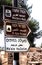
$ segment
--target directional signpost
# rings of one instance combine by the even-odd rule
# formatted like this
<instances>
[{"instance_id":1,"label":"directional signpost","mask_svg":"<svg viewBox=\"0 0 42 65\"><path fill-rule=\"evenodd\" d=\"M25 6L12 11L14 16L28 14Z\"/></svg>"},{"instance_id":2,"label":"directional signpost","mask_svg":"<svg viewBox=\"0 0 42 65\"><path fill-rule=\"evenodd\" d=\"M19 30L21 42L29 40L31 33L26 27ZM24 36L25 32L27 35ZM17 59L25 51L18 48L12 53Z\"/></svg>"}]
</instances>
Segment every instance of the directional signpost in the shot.
<instances>
[{"instance_id":1,"label":"directional signpost","mask_svg":"<svg viewBox=\"0 0 42 65\"><path fill-rule=\"evenodd\" d=\"M27 37L31 31L29 27L28 28L28 23L26 22L29 16L25 9L21 8L14 7L8 6L4 6L3 9L4 9L3 12L3 17L4 23L4 27L5 41L5 47L6 45L5 49L6 47L6 51L11 51L18 52L23 51L27 51L29 47L30 46L28 41L27 38Z\"/></svg>"},{"instance_id":2,"label":"directional signpost","mask_svg":"<svg viewBox=\"0 0 42 65\"><path fill-rule=\"evenodd\" d=\"M28 26L27 20L29 16L26 10L22 8L15 7L9 6L3 6L3 15L4 27L4 31L5 39L4 37L5 41L5 51L14 52L18 52L28 51L30 45L27 39L27 37L31 31L29 27ZM11 63L11 65L12 65L12 63L10 59L9 59ZM15 56L14 57L15 59ZM18 60L19 60L19 59L18 58ZM13 60L12 59L12 61L13 61ZM9 62L9 64L10 64L10 63ZM18 65L19 65L19 64L18 63ZM14 53L14 54L15 54L15 53ZM16 54L17 55L17 53ZM16 57L17 57L17 56L16 56Z\"/></svg>"}]
</instances>

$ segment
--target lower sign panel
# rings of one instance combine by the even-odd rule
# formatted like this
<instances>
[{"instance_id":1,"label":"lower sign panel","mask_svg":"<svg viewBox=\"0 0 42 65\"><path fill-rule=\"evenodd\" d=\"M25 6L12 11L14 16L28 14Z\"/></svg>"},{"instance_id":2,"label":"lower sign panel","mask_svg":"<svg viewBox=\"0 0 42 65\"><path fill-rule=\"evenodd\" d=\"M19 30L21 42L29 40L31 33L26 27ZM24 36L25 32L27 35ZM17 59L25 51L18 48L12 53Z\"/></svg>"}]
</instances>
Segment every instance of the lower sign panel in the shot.
<instances>
[{"instance_id":1,"label":"lower sign panel","mask_svg":"<svg viewBox=\"0 0 42 65\"><path fill-rule=\"evenodd\" d=\"M6 47L6 51L11 51L18 52L23 51L27 51L30 45L29 44L28 40L25 38L7 38L9 37L5 38L6 40L6 44L5 42Z\"/></svg>"}]
</instances>

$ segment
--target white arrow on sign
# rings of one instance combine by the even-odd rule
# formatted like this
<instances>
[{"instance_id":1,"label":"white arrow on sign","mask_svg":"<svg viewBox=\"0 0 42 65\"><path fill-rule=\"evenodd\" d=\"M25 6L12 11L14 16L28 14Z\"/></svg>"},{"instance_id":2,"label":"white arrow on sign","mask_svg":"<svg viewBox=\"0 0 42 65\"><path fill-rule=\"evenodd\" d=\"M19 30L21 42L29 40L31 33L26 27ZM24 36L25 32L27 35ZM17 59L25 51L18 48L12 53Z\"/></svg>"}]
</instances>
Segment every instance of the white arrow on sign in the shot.
<instances>
[{"instance_id":1,"label":"white arrow on sign","mask_svg":"<svg viewBox=\"0 0 42 65\"><path fill-rule=\"evenodd\" d=\"M30 45L27 39L25 38L10 38L9 37L5 38L6 40L4 41L6 41L5 45L6 43L6 51L10 51L17 52L23 51L27 51Z\"/></svg>"}]
</instances>

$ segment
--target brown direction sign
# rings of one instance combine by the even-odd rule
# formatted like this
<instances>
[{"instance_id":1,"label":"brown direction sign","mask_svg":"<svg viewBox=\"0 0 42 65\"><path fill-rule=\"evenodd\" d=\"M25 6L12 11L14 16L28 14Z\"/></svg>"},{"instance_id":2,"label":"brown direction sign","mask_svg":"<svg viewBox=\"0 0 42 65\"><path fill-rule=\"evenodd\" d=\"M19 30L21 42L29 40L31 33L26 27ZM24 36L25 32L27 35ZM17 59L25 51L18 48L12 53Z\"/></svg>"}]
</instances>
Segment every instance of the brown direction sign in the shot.
<instances>
[{"instance_id":1,"label":"brown direction sign","mask_svg":"<svg viewBox=\"0 0 42 65\"><path fill-rule=\"evenodd\" d=\"M29 28L27 24L23 23L18 23L10 21L11 22L7 21L5 23L5 36L11 37L9 36L14 37L27 37L29 34L31 30Z\"/></svg>"},{"instance_id":2,"label":"brown direction sign","mask_svg":"<svg viewBox=\"0 0 42 65\"><path fill-rule=\"evenodd\" d=\"M8 19L15 20L15 22L18 21L24 22L22 21L26 22L26 20L27 20L29 16L26 10L22 8L13 7L9 6L4 6L4 13L3 11L4 15L4 19Z\"/></svg>"}]
</instances>

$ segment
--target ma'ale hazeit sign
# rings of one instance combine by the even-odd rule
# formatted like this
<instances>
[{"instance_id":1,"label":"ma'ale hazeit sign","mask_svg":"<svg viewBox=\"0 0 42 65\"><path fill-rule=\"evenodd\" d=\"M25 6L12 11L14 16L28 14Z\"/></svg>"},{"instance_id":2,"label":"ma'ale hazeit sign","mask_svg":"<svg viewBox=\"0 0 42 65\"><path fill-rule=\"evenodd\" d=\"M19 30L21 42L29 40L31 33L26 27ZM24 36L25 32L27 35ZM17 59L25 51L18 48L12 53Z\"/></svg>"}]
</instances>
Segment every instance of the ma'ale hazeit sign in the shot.
<instances>
[{"instance_id":1,"label":"ma'ale hazeit sign","mask_svg":"<svg viewBox=\"0 0 42 65\"><path fill-rule=\"evenodd\" d=\"M23 51L27 51L30 45L27 39L25 38L14 38L6 37L5 40L6 41L5 44L6 48L5 46L6 51L11 51L18 52Z\"/></svg>"},{"instance_id":2,"label":"ma'ale hazeit sign","mask_svg":"<svg viewBox=\"0 0 42 65\"><path fill-rule=\"evenodd\" d=\"M9 6L4 6L4 19L10 19L19 21L23 21L26 22L26 20L27 20L29 16L26 10L22 8L13 7Z\"/></svg>"},{"instance_id":3,"label":"ma'ale hazeit sign","mask_svg":"<svg viewBox=\"0 0 42 65\"><path fill-rule=\"evenodd\" d=\"M5 23L5 36L7 36L11 37L9 36L14 37L27 37L31 31L28 26L27 24L23 23L18 23L10 21L11 22L7 21Z\"/></svg>"}]
</instances>

